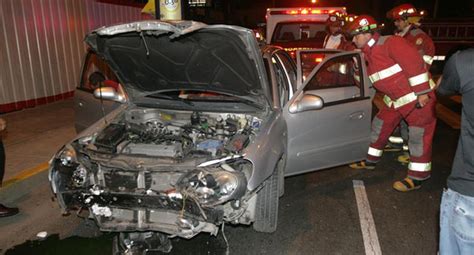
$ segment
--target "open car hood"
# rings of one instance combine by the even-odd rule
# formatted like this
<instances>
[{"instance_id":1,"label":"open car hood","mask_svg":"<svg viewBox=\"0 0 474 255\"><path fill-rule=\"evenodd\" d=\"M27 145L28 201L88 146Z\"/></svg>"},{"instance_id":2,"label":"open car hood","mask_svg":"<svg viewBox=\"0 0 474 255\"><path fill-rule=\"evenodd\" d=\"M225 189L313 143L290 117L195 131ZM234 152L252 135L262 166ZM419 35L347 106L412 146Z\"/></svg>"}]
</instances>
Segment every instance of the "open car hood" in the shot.
<instances>
[{"instance_id":1,"label":"open car hood","mask_svg":"<svg viewBox=\"0 0 474 255\"><path fill-rule=\"evenodd\" d=\"M210 91L253 99L262 103L262 96L268 103L269 95L267 80L260 74L265 74L264 66L260 53L258 44L251 30L235 26L221 25L207 25L202 23L190 21L166 22L152 20L129 23L100 28L86 36L85 41L98 55L105 59L118 76L120 81L125 87L131 100L162 91L177 90L191 90Z\"/></svg>"}]
</instances>

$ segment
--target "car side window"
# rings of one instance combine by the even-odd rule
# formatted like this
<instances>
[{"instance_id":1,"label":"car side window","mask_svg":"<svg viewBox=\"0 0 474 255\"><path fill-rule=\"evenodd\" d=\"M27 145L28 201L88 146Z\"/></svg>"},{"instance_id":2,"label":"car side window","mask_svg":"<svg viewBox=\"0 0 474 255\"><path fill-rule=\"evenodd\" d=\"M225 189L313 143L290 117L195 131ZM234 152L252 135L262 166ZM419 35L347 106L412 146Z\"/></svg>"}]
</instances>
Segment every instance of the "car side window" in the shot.
<instances>
[{"instance_id":1,"label":"car side window","mask_svg":"<svg viewBox=\"0 0 474 255\"><path fill-rule=\"evenodd\" d=\"M292 96L294 91L296 91L297 85L297 73L296 66L294 62L288 54L284 53L282 52L284 51L280 51L276 53L276 54L282 64L286 74L288 75L288 77L290 84L290 99Z\"/></svg>"},{"instance_id":2,"label":"car side window","mask_svg":"<svg viewBox=\"0 0 474 255\"><path fill-rule=\"evenodd\" d=\"M290 95L291 90L291 96L293 91L292 88L291 79L287 72L289 72L285 66L282 62L281 57L274 53L271 60L275 74L276 82L276 90L272 93L276 93L274 97L278 98L279 104L280 109L289 101Z\"/></svg>"},{"instance_id":3,"label":"car side window","mask_svg":"<svg viewBox=\"0 0 474 255\"><path fill-rule=\"evenodd\" d=\"M101 86L108 87L112 87L117 90L119 85L119 81L110 68L107 63L100 58L93 52L89 52L86 58L81 78L80 89L92 92L92 91Z\"/></svg>"},{"instance_id":4,"label":"car side window","mask_svg":"<svg viewBox=\"0 0 474 255\"><path fill-rule=\"evenodd\" d=\"M324 95L323 99L325 103L335 102L350 99L364 98L363 86L360 77L362 77L360 66L360 59L358 55L345 55L343 56L333 58L324 63L314 76L310 79L304 88L304 92L312 91L318 95Z\"/></svg>"}]
</instances>

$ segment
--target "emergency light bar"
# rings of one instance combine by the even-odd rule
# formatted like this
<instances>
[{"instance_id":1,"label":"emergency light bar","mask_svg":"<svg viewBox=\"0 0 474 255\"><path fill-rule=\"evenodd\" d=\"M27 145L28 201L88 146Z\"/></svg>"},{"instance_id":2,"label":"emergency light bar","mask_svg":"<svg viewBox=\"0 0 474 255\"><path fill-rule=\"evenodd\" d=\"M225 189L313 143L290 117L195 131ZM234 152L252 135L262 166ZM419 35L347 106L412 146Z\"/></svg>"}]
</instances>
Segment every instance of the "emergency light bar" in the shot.
<instances>
[{"instance_id":1,"label":"emergency light bar","mask_svg":"<svg viewBox=\"0 0 474 255\"><path fill-rule=\"evenodd\" d=\"M273 15L301 15L320 14L331 14L336 12L339 10L333 9L329 9L331 10L325 9L320 9L304 8L300 8L302 9L284 10L274 10L270 11L270 14Z\"/></svg>"}]
</instances>

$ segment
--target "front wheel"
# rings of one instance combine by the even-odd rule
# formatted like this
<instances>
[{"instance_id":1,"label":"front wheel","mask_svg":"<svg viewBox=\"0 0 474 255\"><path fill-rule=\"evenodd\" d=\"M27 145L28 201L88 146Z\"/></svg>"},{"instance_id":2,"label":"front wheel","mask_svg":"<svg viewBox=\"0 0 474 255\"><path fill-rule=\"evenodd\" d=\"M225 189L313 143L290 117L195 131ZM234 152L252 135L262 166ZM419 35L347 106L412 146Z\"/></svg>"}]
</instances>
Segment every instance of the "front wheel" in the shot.
<instances>
[{"instance_id":1,"label":"front wheel","mask_svg":"<svg viewBox=\"0 0 474 255\"><path fill-rule=\"evenodd\" d=\"M280 160L277 165L271 176L265 181L262 189L257 193L256 212L255 221L253 225L254 230L258 232L262 232L269 233L275 232L277 228L278 214L279 197L282 190L280 186L282 183L280 175L284 172L278 168L283 168L283 160Z\"/></svg>"}]
</instances>

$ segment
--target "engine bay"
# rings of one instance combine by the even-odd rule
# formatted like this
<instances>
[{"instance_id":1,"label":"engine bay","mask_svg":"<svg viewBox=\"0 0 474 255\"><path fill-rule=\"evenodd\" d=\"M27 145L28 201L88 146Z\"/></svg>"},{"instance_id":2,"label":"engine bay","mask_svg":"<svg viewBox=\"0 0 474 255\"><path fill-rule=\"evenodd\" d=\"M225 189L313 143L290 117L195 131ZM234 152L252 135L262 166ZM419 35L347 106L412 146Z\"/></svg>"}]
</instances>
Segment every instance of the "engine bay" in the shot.
<instances>
[{"instance_id":1,"label":"engine bay","mask_svg":"<svg viewBox=\"0 0 474 255\"><path fill-rule=\"evenodd\" d=\"M176 159L181 159L191 157L208 157L212 158L235 154L240 152L248 145L252 138L259 130L262 120L258 117L246 114L239 114L192 112L175 112L171 113L156 109L136 108L125 112L119 120L111 123L96 136L93 145L97 151L115 154L138 155L157 157L168 157Z\"/></svg>"}]
</instances>

